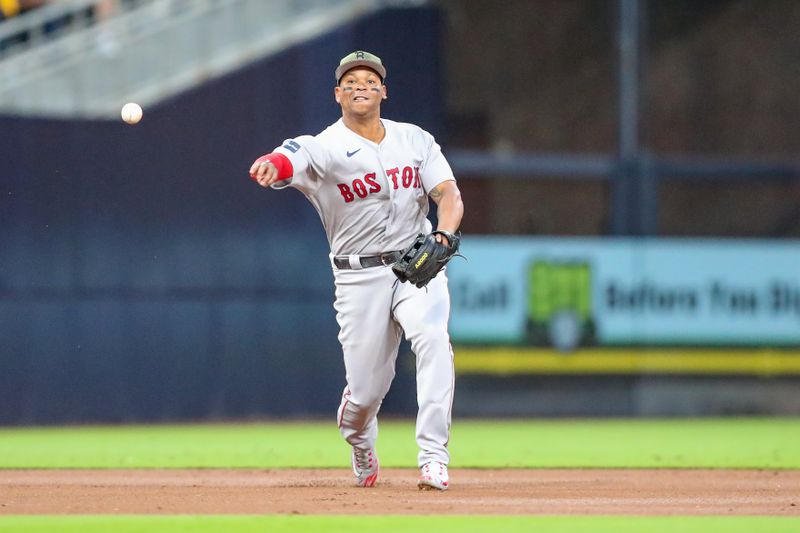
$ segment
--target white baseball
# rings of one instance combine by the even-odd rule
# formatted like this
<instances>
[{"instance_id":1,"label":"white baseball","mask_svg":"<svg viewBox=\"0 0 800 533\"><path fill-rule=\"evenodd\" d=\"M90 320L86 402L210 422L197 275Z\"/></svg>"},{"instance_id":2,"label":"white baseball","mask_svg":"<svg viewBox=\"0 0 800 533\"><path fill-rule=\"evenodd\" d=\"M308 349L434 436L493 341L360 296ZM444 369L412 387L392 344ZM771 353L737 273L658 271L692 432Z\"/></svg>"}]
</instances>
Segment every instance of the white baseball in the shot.
<instances>
[{"instance_id":1,"label":"white baseball","mask_svg":"<svg viewBox=\"0 0 800 533\"><path fill-rule=\"evenodd\" d=\"M121 110L121 117L123 121L129 124L134 124L138 123L141 119L143 115L143 111L140 105L131 102L124 105Z\"/></svg>"}]
</instances>

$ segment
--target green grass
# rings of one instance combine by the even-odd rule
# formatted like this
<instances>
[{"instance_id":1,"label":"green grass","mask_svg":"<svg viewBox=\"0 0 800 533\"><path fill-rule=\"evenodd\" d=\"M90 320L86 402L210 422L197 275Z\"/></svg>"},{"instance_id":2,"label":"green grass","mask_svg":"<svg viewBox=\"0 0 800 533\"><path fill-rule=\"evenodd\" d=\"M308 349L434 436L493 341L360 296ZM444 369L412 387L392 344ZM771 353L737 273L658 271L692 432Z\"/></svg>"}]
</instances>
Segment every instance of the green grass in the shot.
<instances>
[{"instance_id":1,"label":"green grass","mask_svg":"<svg viewBox=\"0 0 800 533\"><path fill-rule=\"evenodd\" d=\"M386 516L364 517L340 516L158 516L108 516L40 517L15 516L0 518L0 524L5 533L23 531L27 533L58 531L62 533L87 533L113 531L119 533L174 531L208 532L215 531L256 532L268 531L272 533L291 532L304 532L351 533L355 531L374 531L382 533L434 531L441 533L483 532L487 533L546 532L642 532L655 533L676 531L706 533L713 531L723 531L727 533L797 532L800 520L780 517L627 517L605 516L593 517L571 516L521 516Z\"/></svg>"},{"instance_id":2,"label":"green grass","mask_svg":"<svg viewBox=\"0 0 800 533\"><path fill-rule=\"evenodd\" d=\"M591 467L765 468L800 469L800 418L733 418L728 419L652 420L582 420L488 421L455 420L450 445L453 467ZM0 428L0 468L175 468L190 467L213 468L349 467L349 447L342 441L334 422L277 423L31 428ZM378 450L384 467L415 467L417 452L413 423L409 421L390 421L381 424Z\"/></svg>"}]
</instances>

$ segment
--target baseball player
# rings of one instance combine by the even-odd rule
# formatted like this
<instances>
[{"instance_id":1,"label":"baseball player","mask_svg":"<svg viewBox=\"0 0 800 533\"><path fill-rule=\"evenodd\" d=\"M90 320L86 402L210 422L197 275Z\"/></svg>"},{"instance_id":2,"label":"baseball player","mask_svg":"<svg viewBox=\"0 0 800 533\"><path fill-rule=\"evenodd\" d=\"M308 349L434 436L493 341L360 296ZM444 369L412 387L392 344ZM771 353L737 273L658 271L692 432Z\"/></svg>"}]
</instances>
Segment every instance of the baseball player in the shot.
<instances>
[{"instance_id":1,"label":"baseball player","mask_svg":"<svg viewBox=\"0 0 800 533\"><path fill-rule=\"evenodd\" d=\"M418 414L416 424L420 489L448 489L449 435L454 387L453 353L447 330L450 301L445 271L417 286L392 270L417 235L428 234L429 241L452 252L457 248L457 231L463 215L463 203L452 171L431 134L414 125L383 119L380 115L381 101L387 98L386 69L380 58L368 52L356 51L343 58L335 71L334 96L342 111L342 117L316 136L304 135L289 139L271 153L258 158L249 169L250 176L262 186L277 189L293 187L302 192L319 212L331 249L330 257L335 281L335 308L347 379L337 414L340 432L352 448L351 460L357 486L374 487L380 471L376 449L378 411L393 379L401 335L405 334L416 356ZM428 217L429 197L437 204L438 228L434 233ZM429 256L427 252L411 261L418 267Z\"/></svg>"}]
</instances>

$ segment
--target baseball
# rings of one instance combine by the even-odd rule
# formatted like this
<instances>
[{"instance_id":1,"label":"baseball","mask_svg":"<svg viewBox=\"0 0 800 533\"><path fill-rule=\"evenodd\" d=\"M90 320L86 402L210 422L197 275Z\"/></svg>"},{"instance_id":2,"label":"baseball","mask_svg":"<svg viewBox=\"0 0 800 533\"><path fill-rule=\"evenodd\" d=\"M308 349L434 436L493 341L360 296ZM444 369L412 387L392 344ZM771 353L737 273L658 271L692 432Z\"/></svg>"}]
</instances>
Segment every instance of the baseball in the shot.
<instances>
[{"instance_id":1,"label":"baseball","mask_svg":"<svg viewBox=\"0 0 800 533\"><path fill-rule=\"evenodd\" d=\"M121 110L121 117L123 121L129 124L135 124L139 122L143 116L143 112L141 106L135 103L131 102L124 105Z\"/></svg>"}]
</instances>

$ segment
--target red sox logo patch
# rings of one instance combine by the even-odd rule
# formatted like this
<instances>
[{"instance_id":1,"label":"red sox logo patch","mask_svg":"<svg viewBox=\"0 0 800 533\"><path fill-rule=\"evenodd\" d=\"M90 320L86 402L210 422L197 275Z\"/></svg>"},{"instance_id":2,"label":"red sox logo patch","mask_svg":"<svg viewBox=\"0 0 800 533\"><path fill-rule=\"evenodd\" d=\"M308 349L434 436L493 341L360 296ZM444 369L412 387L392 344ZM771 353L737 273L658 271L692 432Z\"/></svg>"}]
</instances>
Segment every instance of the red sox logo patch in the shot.
<instances>
[{"instance_id":1,"label":"red sox logo patch","mask_svg":"<svg viewBox=\"0 0 800 533\"><path fill-rule=\"evenodd\" d=\"M345 203L350 203L357 197L361 199L365 198L370 194L379 192L383 189L377 181L377 177L375 171L367 174L362 178L355 178L350 185L343 183L337 184ZM419 167L404 166L401 172L399 167L385 170L393 189L397 190L402 187L406 189L413 188L420 188L421 184Z\"/></svg>"}]
</instances>

